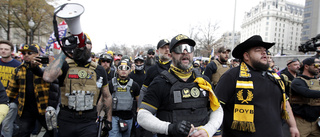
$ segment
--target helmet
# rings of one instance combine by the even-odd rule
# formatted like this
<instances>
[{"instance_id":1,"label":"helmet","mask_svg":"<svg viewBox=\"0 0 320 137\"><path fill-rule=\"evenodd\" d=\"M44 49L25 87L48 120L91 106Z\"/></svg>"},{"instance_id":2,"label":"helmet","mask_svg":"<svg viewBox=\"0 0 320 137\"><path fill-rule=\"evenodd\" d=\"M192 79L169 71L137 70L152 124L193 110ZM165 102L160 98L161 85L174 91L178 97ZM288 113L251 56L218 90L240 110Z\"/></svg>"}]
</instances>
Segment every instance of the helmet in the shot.
<instances>
[{"instance_id":1,"label":"helmet","mask_svg":"<svg viewBox=\"0 0 320 137\"><path fill-rule=\"evenodd\" d=\"M139 61L137 60L144 61L144 57L143 59L142 55L137 55L139 56L135 57L134 61Z\"/></svg>"},{"instance_id":2,"label":"helmet","mask_svg":"<svg viewBox=\"0 0 320 137\"><path fill-rule=\"evenodd\" d=\"M112 56L109 54L101 54L99 58L100 58L99 61L99 65L101 65L101 61L109 60L112 62L109 64L112 64L113 60Z\"/></svg>"}]
</instances>

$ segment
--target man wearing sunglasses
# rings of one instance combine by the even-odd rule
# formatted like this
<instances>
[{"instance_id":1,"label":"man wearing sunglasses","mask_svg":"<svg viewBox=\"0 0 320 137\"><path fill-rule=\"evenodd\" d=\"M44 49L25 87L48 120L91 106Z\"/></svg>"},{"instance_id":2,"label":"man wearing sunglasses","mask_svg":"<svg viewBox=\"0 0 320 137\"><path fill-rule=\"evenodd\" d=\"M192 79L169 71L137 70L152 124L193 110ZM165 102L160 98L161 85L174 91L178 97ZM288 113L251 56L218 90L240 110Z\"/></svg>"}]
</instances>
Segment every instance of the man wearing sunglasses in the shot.
<instances>
[{"instance_id":1,"label":"man wearing sunglasses","mask_svg":"<svg viewBox=\"0 0 320 137\"><path fill-rule=\"evenodd\" d=\"M316 76L319 74L320 60L314 57L303 59L302 64L303 64L301 70L302 70L302 74L298 76L293 80L291 85L292 95L289 101L290 101L295 118L297 122L297 126L299 130L301 137L313 136L315 137L320 135L319 125L318 125L320 113L320 89L319 80L316 79Z\"/></svg>"},{"instance_id":2,"label":"man wearing sunglasses","mask_svg":"<svg viewBox=\"0 0 320 137\"><path fill-rule=\"evenodd\" d=\"M117 69L117 77L112 78L112 79L113 80L109 81L109 88L112 95L113 106L112 121L112 130L109 131L109 137L130 137L132 126L134 113L136 113L132 111L138 109L132 107L137 105L133 105L133 99L138 100L139 96L140 89L138 84L129 77L129 73L131 72L131 67L130 69L131 64L130 62L124 59L119 62Z\"/></svg>"},{"instance_id":3,"label":"man wearing sunglasses","mask_svg":"<svg viewBox=\"0 0 320 137\"><path fill-rule=\"evenodd\" d=\"M138 114L138 123L147 130L158 134L158 137L168 136L173 137L179 136L184 137L189 136L193 137L198 136L213 136L220 126L222 122L223 112L217 99L214 94L208 77L204 76L204 77L197 71L193 69L192 60L193 60L195 41L182 34L179 34L172 39L170 45L170 55L172 58L172 63L168 71L162 71L160 76L156 77L149 86L147 92L142 101Z\"/></svg>"},{"instance_id":4,"label":"man wearing sunglasses","mask_svg":"<svg viewBox=\"0 0 320 137\"><path fill-rule=\"evenodd\" d=\"M108 81L110 81L114 76L115 78L115 71L113 66L112 65L113 59L111 55L109 54L102 54L101 56L100 54L99 65L100 65L106 70L107 74Z\"/></svg>"},{"instance_id":5,"label":"man wearing sunglasses","mask_svg":"<svg viewBox=\"0 0 320 137\"><path fill-rule=\"evenodd\" d=\"M111 118L112 114L111 101L112 98L107 85L107 74L105 70L102 66L98 65L90 60L91 54L91 44L87 44L83 47L73 49L72 59L66 59L66 55L62 52L45 70L43 78L46 81L51 82L58 78L61 91L61 98L60 111L58 117L58 135L61 137L83 137L96 136L98 129L96 121L98 116L103 109L107 116L105 123L106 130L111 130ZM96 82L102 80L102 86Z\"/></svg>"},{"instance_id":6,"label":"man wearing sunglasses","mask_svg":"<svg viewBox=\"0 0 320 137\"><path fill-rule=\"evenodd\" d=\"M220 47L218 50L218 58L209 63L206 67L204 73L204 75L208 76L210 78L213 85L216 86L220 78L230 67L227 63L229 58L229 54L231 50L224 47Z\"/></svg>"},{"instance_id":7,"label":"man wearing sunglasses","mask_svg":"<svg viewBox=\"0 0 320 137\"><path fill-rule=\"evenodd\" d=\"M23 54L23 58L24 62L15 70L15 76L10 80L9 85L7 89L7 94L11 102L15 100L18 95L18 110L19 120L21 121L21 125L19 128L19 136L29 136L35 127L36 120L38 120L43 127L47 130L47 127L45 119L45 112L48 105L49 89L50 83L46 82L42 79L43 73L42 69L38 66L42 64L40 63L40 59L35 58L39 56L39 51L40 47L35 44L30 45L24 45L19 51ZM47 131L47 135L53 136L53 131Z\"/></svg>"}]
</instances>

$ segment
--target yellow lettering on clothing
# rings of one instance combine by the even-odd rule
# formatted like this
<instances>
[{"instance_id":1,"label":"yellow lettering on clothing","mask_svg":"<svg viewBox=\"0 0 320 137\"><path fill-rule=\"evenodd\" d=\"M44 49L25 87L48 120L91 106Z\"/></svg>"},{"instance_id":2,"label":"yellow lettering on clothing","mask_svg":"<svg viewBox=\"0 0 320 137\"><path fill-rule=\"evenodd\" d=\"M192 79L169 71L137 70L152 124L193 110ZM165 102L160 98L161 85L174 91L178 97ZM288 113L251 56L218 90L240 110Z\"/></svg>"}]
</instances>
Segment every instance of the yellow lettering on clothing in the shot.
<instances>
[{"instance_id":1,"label":"yellow lettering on clothing","mask_svg":"<svg viewBox=\"0 0 320 137\"><path fill-rule=\"evenodd\" d=\"M252 105L247 105L235 104L234 109L234 120L239 121L253 122L254 116L254 106Z\"/></svg>"}]
</instances>

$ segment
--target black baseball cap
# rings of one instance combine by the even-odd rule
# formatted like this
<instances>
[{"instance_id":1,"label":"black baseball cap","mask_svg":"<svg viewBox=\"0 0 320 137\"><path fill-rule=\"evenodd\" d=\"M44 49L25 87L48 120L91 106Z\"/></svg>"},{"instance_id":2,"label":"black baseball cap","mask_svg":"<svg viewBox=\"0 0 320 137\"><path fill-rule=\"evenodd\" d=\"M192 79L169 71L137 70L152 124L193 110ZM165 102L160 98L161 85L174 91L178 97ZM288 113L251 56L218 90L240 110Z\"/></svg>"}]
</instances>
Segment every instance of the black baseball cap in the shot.
<instances>
[{"instance_id":1,"label":"black baseball cap","mask_svg":"<svg viewBox=\"0 0 320 137\"><path fill-rule=\"evenodd\" d=\"M186 43L191 46L195 46L196 45L195 41L191 39L187 36L182 34L180 34L178 35L173 38L172 38L171 42L169 46L170 50L171 53L172 51L172 50L176 45L177 43L182 42Z\"/></svg>"},{"instance_id":2,"label":"black baseball cap","mask_svg":"<svg viewBox=\"0 0 320 137\"><path fill-rule=\"evenodd\" d=\"M35 44L31 44L31 45L26 44L24 45L23 46L21 49L17 50L22 52L25 51L29 52L30 51L38 53L39 47L39 46Z\"/></svg>"},{"instance_id":3,"label":"black baseball cap","mask_svg":"<svg viewBox=\"0 0 320 137\"><path fill-rule=\"evenodd\" d=\"M155 53L154 49L149 49L147 53L148 54L152 54L153 53L154 54Z\"/></svg>"},{"instance_id":4,"label":"black baseball cap","mask_svg":"<svg viewBox=\"0 0 320 137\"><path fill-rule=\"evenodd\" d=\"M159 41L157 46L157 50L158 49L166 45L169 45L170 43L171 42L167 39L163 39Z\"/></svg>"}]
</instances>

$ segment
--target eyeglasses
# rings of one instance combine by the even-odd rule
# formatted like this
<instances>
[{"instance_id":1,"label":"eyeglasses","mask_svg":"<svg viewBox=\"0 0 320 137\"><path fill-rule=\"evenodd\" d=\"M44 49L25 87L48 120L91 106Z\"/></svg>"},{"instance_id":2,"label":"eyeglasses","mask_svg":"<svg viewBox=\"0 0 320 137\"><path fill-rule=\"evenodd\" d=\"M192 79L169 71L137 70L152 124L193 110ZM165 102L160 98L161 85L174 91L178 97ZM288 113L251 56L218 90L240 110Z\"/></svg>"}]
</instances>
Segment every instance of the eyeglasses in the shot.
<instances>
[{"instance_id":1,"label":"eyeglasses","mask_svg":"<svg viewBox=\"0 0 320 137\"><path fill-rule=\"evenodd\" d=\"M173 49L171 50L174 51L176 53L180 54L184 52L185 49L188 53L190 53L194 51L194 46L191 46L187 44L182 44L177 46Z\"/></svg>"},{"instance_id":2,"label":"eyeglasses","mask_svg":"<svg viewBox=\"0 0 320 137\"><path fill-rule=\"evenodd\" d=\"M29 54L27 55L31 55L35 52L28 51L30 52L22 52L23 55Z\"/></svg>"},{"instance_id":3,"label":"eyeglasses","mask_svg":"<svg viewBox=\"0 0 320 137\"><path fill-rule=\"evenodd\" d=\"M148 55L155 55L154 51L153 53L148 53Z\"/></svg>"},{"instance_id":4,"label":"eyeglasses","mask_svg":"<svg viewBox=\"0 0 320 137\"><path fill-rule=\"evenodd\" d=\"M104 62L111 63L111 60L101 60L101 62Z\"/></svg>"},{"instance_id":5,"label":"eyeglasses","mask_svg":"<svg viewBox=\"0 0 320 137\"><path fill-rule=\"evenodd\" d=\"M314 65L315 68L319 68L320 66L320 64L314 64Z\"/></svg>"},{"instance_id":6,"label":"eyeglasses","mask_svg":"<svg viewBox=\"0 0 320 137\"><path fill-rule=\"evenodd\" d=\"M125 65L120 65L119 67L118 65L118 70L129 70L131 68L129 66Z\"/></svg>"}]
</instances>

